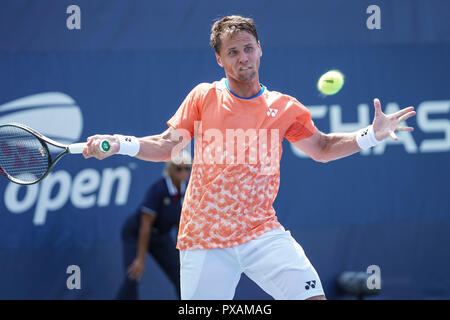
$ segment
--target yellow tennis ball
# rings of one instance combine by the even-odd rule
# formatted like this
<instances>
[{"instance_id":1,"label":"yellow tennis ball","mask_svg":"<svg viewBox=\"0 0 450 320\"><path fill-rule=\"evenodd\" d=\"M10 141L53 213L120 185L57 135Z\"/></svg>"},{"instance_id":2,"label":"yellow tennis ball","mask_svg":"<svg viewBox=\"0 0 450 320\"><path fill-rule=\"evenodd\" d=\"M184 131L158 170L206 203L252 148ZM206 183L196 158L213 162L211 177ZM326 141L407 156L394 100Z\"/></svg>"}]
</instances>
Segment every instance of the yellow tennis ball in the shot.
<instances>
[{"instance_id":1,"label":"yellow tennis ball","mask_svg":"<svg viewBox=\"0 0 450 320\"><path fill-rule=\"evenodd\" d=\"M331 95L335 94L340 91L344 83L344 76L340 71L336 70L330 70L321 76L318 81L317 86L318 89L322 94L327 95Z\"/></svg>"}]
</instances>

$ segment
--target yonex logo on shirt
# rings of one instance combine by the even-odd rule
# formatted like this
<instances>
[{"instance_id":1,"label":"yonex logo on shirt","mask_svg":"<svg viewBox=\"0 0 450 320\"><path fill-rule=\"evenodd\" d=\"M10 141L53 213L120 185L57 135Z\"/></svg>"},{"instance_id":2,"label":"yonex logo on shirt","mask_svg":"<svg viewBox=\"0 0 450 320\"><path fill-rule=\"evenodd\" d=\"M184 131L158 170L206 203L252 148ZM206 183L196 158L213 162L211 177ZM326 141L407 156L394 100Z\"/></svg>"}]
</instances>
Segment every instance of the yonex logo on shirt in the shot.
<instances>
[{"instance_id":1,"label":"yonex logo on shirt","mask_svg":"<svg viewBox=\"0 0 450 320\"><path fill-rule=\"evenodd\" d=\"M267 108L269 109L267 112L267 116L270 116L275 117L278 111L278 109Z\"/></svg>"},{"instance_id":2,"label":"yonex logo on shirt","mask_svg":"<svg viewBox=\"0 0 450 320\"><path fill-rule=\"evenodd\" d=\"M311 288L313 288L314 289L316 285L316 281L314 280L310 281L307 281L306 284L305 289L308 290Z\"/></svg>"}]
</instances>

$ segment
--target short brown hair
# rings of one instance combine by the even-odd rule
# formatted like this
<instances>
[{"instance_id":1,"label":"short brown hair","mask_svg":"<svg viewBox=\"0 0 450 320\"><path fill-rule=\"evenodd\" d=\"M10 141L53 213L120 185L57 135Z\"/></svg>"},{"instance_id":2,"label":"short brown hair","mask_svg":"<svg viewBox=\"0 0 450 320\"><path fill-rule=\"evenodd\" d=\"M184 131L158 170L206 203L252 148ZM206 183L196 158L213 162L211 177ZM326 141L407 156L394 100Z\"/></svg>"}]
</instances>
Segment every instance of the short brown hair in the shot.
<instances>
[{"instance_id":1,"label":"short brown hair","mask_svg":"<svg viewBox=\"0 0 450 320\"><path fill-rule=\"evenodd\" d=\"M258 42L258 37L255 24L253 19L244 17L237 15L233 15L229 16L226 16L222 18L215 21L211 29L210 44L218 54L220 49L221 43L221 35L225 33L229 33L232 35L240 31L246 31L253 35Z\"/></svg>"}]
</instances>

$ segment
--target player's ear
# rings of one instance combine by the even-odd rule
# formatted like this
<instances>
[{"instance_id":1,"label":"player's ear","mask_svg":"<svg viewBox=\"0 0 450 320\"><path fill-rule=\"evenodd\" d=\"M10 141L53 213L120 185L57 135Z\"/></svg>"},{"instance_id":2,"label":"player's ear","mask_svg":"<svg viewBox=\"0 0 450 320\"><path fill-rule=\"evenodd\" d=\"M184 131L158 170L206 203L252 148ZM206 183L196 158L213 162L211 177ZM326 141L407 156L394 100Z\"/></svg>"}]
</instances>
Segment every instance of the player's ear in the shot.
<instances>
[{"instance_id":1,"label":"player's ear","mask_svg":"<svg viewBox=\"0 0 450 320\"><path fill-rule=\"evenodd\" d=\"M258 47L260 51L260 57L262 57L262 49L259 39L257 45L258 43Z\"/></svg>"},{"instance_id":2,"label":"player's ear","mask_svg":"<svg viewBox=\"0 0 450 320\"><path fill-rule=\"evenodd\" d=\"M223 66L220 55L216 52L215 55L216 53L216 58L217 62L219 65L219 66L223 67Z\"/></svg>"}]
</instances>

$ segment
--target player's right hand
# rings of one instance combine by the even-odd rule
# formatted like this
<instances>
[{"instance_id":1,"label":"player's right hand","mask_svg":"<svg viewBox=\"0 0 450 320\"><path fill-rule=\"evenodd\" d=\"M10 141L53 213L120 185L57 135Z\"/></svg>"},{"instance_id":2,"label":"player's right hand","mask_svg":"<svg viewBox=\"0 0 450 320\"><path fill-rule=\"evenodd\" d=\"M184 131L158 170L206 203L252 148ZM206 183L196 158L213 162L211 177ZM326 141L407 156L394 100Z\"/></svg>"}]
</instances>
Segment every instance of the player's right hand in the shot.
<instances>
[{"instance_id":1,"label":"player's right hand","mask_svg":"<svg viewBox=\"0 0 450 320\"><path fill-rule=\"evenodd\" d=\"M120 145L118 138L112 135L95 135L87 138L87 147L83 151L83 155L85 159L89 158L94 157L99 160L101 160L111 156L115 154L119 151ZM105 152L100 149L102 141L108 140L110 146L110 150Z\"/></svg>"}]
</instances>

